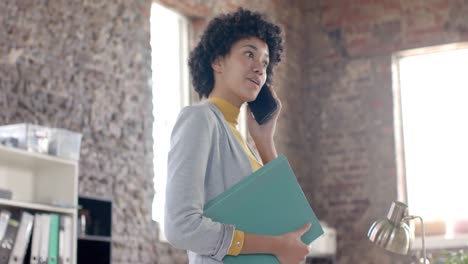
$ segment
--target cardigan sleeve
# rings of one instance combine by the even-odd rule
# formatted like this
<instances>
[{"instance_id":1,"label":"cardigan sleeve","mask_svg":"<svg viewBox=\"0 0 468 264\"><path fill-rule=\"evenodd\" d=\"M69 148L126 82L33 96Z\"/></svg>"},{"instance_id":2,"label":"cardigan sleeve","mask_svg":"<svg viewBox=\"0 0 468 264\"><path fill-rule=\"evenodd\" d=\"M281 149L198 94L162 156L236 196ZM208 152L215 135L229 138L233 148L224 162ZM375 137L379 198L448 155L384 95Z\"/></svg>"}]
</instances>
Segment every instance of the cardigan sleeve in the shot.
<instances>
[{"instance_id":1,"label":"cardigan sleeve","mask_svg":"<svg viewBox=\"0 0 468 264\"><path fill-rule=\"evenodd\" d=\"M174 127L171 139L171 145L168 157L168 170L166 192L165 217L165 233L168 240L175 247L192 251L200 255L205 255L221 261L227 253L232 241L235 229L233 225L228 225L213 221L203 215L205 177L211 149L213 144L213 132L215 128L215 122L205 108L187 107L182 110Z\"/></svg>"}]
</instances>

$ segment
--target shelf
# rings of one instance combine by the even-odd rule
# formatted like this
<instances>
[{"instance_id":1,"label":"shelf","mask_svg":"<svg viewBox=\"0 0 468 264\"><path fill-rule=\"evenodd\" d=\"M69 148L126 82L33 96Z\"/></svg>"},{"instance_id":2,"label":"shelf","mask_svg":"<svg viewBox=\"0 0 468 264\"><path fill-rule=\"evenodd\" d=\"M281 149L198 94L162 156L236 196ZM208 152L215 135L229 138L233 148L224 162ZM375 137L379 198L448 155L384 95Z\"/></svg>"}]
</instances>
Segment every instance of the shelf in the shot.
<instances>
[{"instance_id":1,"label":"shelf","mask_svg":"<svg viewBox=\"0 0 468 264\"><path fill-rule=\"evenodd\" d=\"M111 263L111 257L112 245L111 243L91 240L86 240L78 239L78 264L86 264L95 263L104 264Z\"/></svg>"},{"instance_id":2,"label":"shelf","mask_svg":"<svg viewBox=\"0 0 468 264\"><path fill-rule=\"evenodd\" d=\"M75 161L63 159L52 156L36 153L29 152L25 150L8 147L0 145L0 188L8 190L12 192L11 200L18 201L32 201L38 204L53 205L56 201L70 206L77 207L78 185L78 163Z\"/></svg>"},{"instance_id":3,"label":"shelf","mask_svg":"<svg viewBox=\"0 0 468 264\"><path fill-rule=\"evenodd\" d=\"M77 161L61 158L54 156L39 153L31 152L21 149L0 145L0 161L12 165L16 165L27 166L31 168L40 165L40 166L51 165L56 166L59 164L65 166L77 166L78 162Z\"/></svg>"},{"instance_id":4,"label":"shelf","mask_svg":"<svg viewBox=\"0 0 468 264\"><path fill-rule=\"evenodd\" d=\"M111 237L112 217L112 201L98 198L94 198L83 196L79 196L79 207L80 205L79 215L85 215L87 224L84 233L88 236L107 237Z\"/></svg>"},{"instance_id":5,"label":"shelf","mask_svg":"<svg viewBox=\"0 0 468 264\"><path fill-rule=\"evenodd\" d=\"M77 209L59 207L50 205L33 203L27 202L10 200L6 199L0 199L0 206L19 207L26 209L42 211L49 212L64 214L74 215L77 211Z\"/></svg>"},{"instance_id":6,"label":"shelf","mask_svg":"<svg viewBox=\"0 0 468 264\"><path fill-rule=\"evenodd\" d=\"M82 240L92 241L101 242L106 242L110 243L112 242L112 238L110 237L104 236L86 235L81 235L77 237L79 238L77 239Z\"/></svg>"},{"instance_id":7,"label":"shelf","mask_svg":"<svg viewBox=\"0 0 468 264\"><path fill-rule=\"evenodd\" d=\"M78 213L79 225L78 229L82 232L78 237L78 264L98 263L102 264L111 263L112 239L112 201L96 197L80 196L79 195L78 202L80 209ZM81 226L80 222L85 225L85 227Z\"/></svg>"},{"instance_id":8,"label":"shelf","mask_svg":"<svg viewBox=\"0 0 468 264\"><path fill-rule=\"evenodd\" d=\"M45 154L30 152L26 150L0 145L0 188L11 191L12 195L11 199L0 199L0 207L13 211L20 211L25 210L34 213L50 213L70 216L72 220L72 241L71 264L77 264L77 247L78 191L78 178L79 162L75 160L71 160ZM27 254L30 254L31 250L27 249Z\"/></svg>"}]
</instances>

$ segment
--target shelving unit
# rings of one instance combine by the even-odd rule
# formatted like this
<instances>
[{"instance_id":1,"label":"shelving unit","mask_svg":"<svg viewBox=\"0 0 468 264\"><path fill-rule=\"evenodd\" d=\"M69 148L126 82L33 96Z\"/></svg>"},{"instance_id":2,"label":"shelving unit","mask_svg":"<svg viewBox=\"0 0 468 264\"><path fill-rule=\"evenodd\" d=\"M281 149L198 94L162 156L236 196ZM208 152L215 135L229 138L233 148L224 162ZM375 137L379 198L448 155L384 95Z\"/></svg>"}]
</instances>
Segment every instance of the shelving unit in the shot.
<instances>
[{"instance_id":1,"label":"shelving unit","mask_svg":"<svg viewBox=\"0 0 468 264\"><path fill-rule=\"evenodd\" d=\"M0 208L27 210L34 213L55 213L72 216L72 264L77 264L77 235L78 181L78 162L42 154L29 152L24 150L7 147L0 145L0 188L7 189L12 192L12 199L0 199Z\"/></svg>"},{"instance_id":2,"label":"shelving unit","mask_svg":"<svg viewBox=\"0 0 468 264\"><path fill-rule=\"evenodd\" d=\"M78 236L78 263L81 264L97 263L102 264L111 263L112 227L112 202L109 200L101 199L92 197L80 196L78 202L80 207L79 216L80 220L84 217L85 226L79 225L81 230Z\"/></svg>"}]
</instances>

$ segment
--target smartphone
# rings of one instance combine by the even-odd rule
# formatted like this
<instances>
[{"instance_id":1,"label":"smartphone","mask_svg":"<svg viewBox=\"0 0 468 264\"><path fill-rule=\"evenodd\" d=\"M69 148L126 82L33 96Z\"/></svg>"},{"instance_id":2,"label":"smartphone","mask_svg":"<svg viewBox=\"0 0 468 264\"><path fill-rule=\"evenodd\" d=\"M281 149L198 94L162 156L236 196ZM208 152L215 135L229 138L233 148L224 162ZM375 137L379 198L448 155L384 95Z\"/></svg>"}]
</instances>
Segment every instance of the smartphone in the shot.
<instances>
[{"instance_id":1,"label":"smartphone","mask_svg":"<svg viewBox=\"0 0 468 264\"><path fill-rule=\"evenodd\" d=\"M270 119L275 111L276 111L278 107L277 103L272 94L266 82L259 93L257 97L254 101L248 103L248 104L253 115L258 124L262 125Z\"/></svg>"}]
</instances>

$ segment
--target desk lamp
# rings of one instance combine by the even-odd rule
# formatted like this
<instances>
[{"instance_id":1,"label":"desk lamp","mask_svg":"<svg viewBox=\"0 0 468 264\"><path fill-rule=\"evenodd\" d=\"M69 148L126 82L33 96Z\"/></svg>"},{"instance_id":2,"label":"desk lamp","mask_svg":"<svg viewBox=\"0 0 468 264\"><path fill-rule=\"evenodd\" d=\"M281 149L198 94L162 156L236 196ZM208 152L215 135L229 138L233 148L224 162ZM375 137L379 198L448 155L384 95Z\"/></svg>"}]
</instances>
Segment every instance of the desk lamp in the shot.
<instances>
[{"instance_id":1,"label":"desk lamp","mask_svg":"<svg viewBox=\"0 0 468 264\"><path fill-rule=\"evenodd\" d=\"M408 254L414 239L414 234L406 222L410 220L417 219L421 220L422 236L422 242L423 260L426 261L425 234L423 219L419 216L408 215L408 206L404 203L398 201L394 201L389 210L386 219L380 219L374 222L370 228L367 235L370 241L388 251L404 255ZM422 263L428 263L427 261Z\"/></svg>"}]
</instances>

